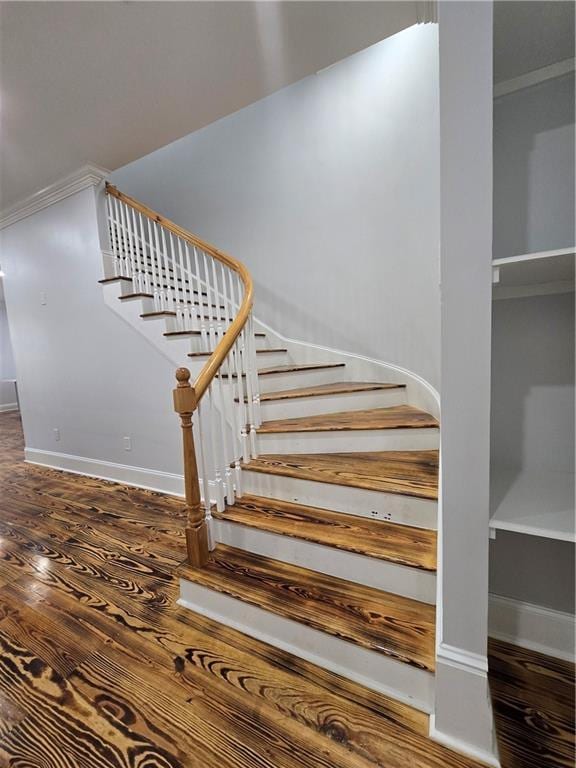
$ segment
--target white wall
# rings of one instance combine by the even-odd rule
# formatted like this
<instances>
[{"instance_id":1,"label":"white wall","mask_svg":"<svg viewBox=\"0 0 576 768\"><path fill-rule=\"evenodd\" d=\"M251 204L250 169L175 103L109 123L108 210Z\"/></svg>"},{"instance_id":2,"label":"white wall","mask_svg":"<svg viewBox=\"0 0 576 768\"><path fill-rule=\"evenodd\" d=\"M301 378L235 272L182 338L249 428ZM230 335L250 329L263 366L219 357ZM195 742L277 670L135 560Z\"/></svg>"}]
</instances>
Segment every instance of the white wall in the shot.
<instances>
[{"instance_id":1,"label":"white wall","mask_svg":"<svg viewBox=\"0 0 576 768\"><path fill-rule=\"evenodd\" d=\"M574 178L575 150L574 115L574 73L497 98L494 104L494 258L574 246L575 201Z\"/></svg>"},{"instance_id":2,"label":"white wall","mask_svg":"<svg viewBox=\"0 0 576 768\"><path fill-rule=\"evenodd\" d=\"M136 332L105 305L98 281L102 276L102 260L99 242L94 188L87 188L10 226L1 232L2 264L6 274L4 281L11 333L19 380L21 407L27 448L116 463L171 473L182 473L179 420L172 410L173 366ZM132 437L132 451L124 451L123 436ZM60 441L55 441L54 428L60 429Z\"/></svg>"},{"instance_id":3,"label":"white wall","mask_svg":"<svg viewBox=\"0 0 576 768\"><path fill-rule=\"evenodd\" d=\"M112 173L113 184L247 263L256 281L256 316L284 335L387 361L416 372L437 388L439 381L439 219L438 46L436 25L419 25L409 29Z\"/></svg>"},{"instance_id":4,"label":"white wall","mask_svg":"<svg viewBox=\"0 0 576 768\"><path fill-rule=\"evenodd\" d=\"M493 466L504 468L574 472L574 445L575 392L574 385L574 292L556 295L537 296L495 301L493 305L491 454Z\"/></svg>"},{"instance_id":5,"label":"white wall","mask_svg":"<svg viewBox=\"0 0 576 768\"><path fill-rule=\"evenodd\" d=\"M16 374L6 308L3 290L2 279L0 279L0 411L11 409L15 408L16 398L16 392L14 384L5 380L16 379Z\"/></svg>"}]
</instances>

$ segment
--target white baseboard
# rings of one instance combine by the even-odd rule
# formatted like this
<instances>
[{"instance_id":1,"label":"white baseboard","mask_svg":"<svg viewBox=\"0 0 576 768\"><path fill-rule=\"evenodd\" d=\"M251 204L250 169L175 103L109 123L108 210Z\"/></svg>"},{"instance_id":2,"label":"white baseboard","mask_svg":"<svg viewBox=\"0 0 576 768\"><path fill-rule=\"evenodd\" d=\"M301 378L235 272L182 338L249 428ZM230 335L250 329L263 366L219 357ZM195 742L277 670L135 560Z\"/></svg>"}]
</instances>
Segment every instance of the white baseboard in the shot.
<instances>
[{"instance_id":1,"label":"white baseboard","mask_svg":"<svg viewBox=\"0 0 576 768\"><path fill-rule=\"evenodd\" d=\"M575 617L571 614L497 595L491 593L489 601L489 636L535 651L569 661L575 662Z\"/></svg>"},{"instance_id":2,"label":"white baseboard","mask_svg":"<svg viewBox=\"0 0 576 768\"><path fill-rule=\"evenodd\" d=\"M18 409L18 404L15 402L11 403L8 403L0 404L0 412L6 412L17 411Z\"/></svg>"},{"instance_id":3,"label":"white baseboard","mask_svg":"<svg viewBox=\"0 0 576 768\"><path fill-rule=\"evenodd\" d=\"M184 480L182 475L175 474L72 455L29 448L25 448L25 462L73 473L111 481L178 496L184 496Z\"/></svg>"},{"instance_id":4,"label":"white baseboard","mask_svg":"<svg viewBox=\"0 0 576 768\"><path fill-rule=\"evenodd\" d=\"M431 713L429 723L429 734L430 738L454 751L468 756L492 768L500 768L501 765L498 756L492 752L476 748L467 743L442 732L436 729L435 720L435 715Z\"/></svg>"},{"instance_id":5,"label":"white baseboard","mask_svg":"<svg viewBox=\"0 0 576 768\"><path fill-rule=\"evenodd\" d=\"M471 757L493 768L499 768L500 764L498 758L491 699L488 684L488 666L487 655L475 652L440 641L437 647L436 674L436 693L435 710L430 719L429 732L430 737L453 750Z\"/></svg>"}]
</instances>

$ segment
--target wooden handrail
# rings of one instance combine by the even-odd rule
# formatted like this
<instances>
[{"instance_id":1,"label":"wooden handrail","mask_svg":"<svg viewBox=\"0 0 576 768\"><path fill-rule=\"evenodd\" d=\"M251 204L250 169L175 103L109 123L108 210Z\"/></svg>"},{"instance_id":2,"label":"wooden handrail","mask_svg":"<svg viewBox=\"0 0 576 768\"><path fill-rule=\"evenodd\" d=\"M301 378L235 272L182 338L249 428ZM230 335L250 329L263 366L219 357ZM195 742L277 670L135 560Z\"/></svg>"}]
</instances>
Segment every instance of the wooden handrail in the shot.
<instances>
[{"instance_id":1,"label":"wooden handrail","mask_svg":"<svg viewBox=\"0 0 576 768\"><path fill-rule=\"evenodd\" d=\"M200 249L238 274L244 286L244 293L236 316L212 352L192 386L190 384L190 371L186 368L179 368L176 372L177 386L174 390L174 406L181 419L183 440L185 494L187 518L186 536L188 559L189 564L195 567L203 567L209 558L207 522L202 507L198 469L195 450L192 419L201 399L220 369L249 320L253 302L253 282L250 274L242 263L192 234L133 198L121 192L111 184L106 183L106 193L189 244ZM208 494L208 481L204 477L204 491Z\"/></svg>"},{"instance_id":2,"label":"wooden handrail","mask_svg":"<svg viewBox=\"0 0 576 768\"><path fill-rule=\"evenodd\" d=\"M192 245L200 248L237 273L243 282L245 292L236 317L201 370L193 385L196 401L198 403L218 371L247 322L253 305L253 282L250 274L242 263L208 243L193 235L170 220L164 217L133 198L121 192L107 181L106 186L106 192L162 226Z\"/></svg>"}]
</instances>

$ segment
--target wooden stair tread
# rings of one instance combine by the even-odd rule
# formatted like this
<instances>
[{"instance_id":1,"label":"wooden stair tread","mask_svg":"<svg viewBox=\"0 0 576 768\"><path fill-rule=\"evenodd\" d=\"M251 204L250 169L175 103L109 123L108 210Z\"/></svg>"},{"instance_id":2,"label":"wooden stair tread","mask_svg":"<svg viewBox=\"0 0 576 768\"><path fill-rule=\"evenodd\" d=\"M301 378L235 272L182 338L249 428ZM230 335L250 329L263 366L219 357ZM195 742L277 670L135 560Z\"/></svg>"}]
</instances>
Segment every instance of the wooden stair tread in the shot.
<instances>
[{"instance_id":1,"label":"wooden stair tread","mask_svg":"<svg viewBox=\"0 0 576 768\"><path fill-rule=\"evenodd\" d=\"M293 363L289 364L260 369L258 371L258 376L280 373L287 373L303 371L307 371L343 367L346 363L325 363L303 364ZM228 378L230 374L219 374L224 378ZM236 378L237 374L233 374L232 377Z\"/></svg>"},{"instance_id":2,"label":"wooden stair tread","mask_svg":"<svg viewBox=\"0 0 576 768\"><path fill-rule=\"evenodd\" d=\"M336 383L318 385L284 390L273 392L261 393L260 400L262 402L278 400L303 398L316 396L341 394L383 390L401 388L405 388L406 384L367 382L334 382Z\"/></svg>"},{"instance_id":3,"label":"wooden stair tread","mask_svg":"<svg viewBox=\"0 0 576 768\"><path fill-rule=\"evenodd\" d=\"M339 412L287 419L271 420L263 423L257 431L261 434L303 432L394 429L403 428L438 428L438 422L433 416L412 406L406 405L398 405L389 407Z\"/></svg>"},{"instance_id":4,"label":"wooden stair tread","mask_svg":"<svg viewBox=\"0 0 576 768\"><path fill-rule=\"evenodd\" d=\"M277 353L287 353L287 348L268 348L266 349L259 349L255 350L256 354ZM196 352L188 353L188 357L195 357L208 356L214 353L210 351L202 351L200 352Z\"/></svg>"},{"instance_id":5,"label":"wooden stair tread","mask_svg":"<svg viewBox=\"0 0 576 768\"><path fill-rule=\"evenodd\" d=\"M425 450L423 451L394 451L338 453L290 454L261 455L242 465L244 469L257 472L364 489L436 500L438 493L438 450Z\"/></svg>"},{"instance_id":6,"label":"wooden stair tread","mask_svg":"<svg viewBox=\"0 0 576 768\"><path fill-rule=\"evenodd\" d=\"M197 336L201 335L201 331L197 330L181 330L179 331L174 331L164 332L164 337L170 337L191 336L189 335Z\"/></svg>"},{"instance_id":7,"label":"wooden stair tread","mask_svg":"<svg viewBox=\"0 0 576 768\"><path fill-rule=\"evenodd\" d=\"M231 522L352 552L363 555L429 571L436 571L436 531L419 528L301 505L296 503L249 495L244 495L222 512L213 511L212 517Z\"/></svg>"},{"instance_id":8,"label":"wooden stair tread","mask_svg":"<svg viewBox=\"0 0 576 768\"><path fill-rule=\"evenodd\" d=\"M142 318L168 317L176 317L177 313L172 311L168 311L155 311L144 313L139 316Z\"/></svg>"},{"instance_id":9,"label":"wooden stair tread","mask_svg":"<svg viewBox=\"0 0 576 768\"><path fill-rule=\"evenodd\" d=\"M434 657L435 609L431 605L323 574L219 544L212 552L210 562L200 570L183 565L179 572L183 578L350 642L418 668L434 671Z\"/></svg>"},{"instance_id":10,"label":"wooden stair tread","mask_svg":"<svg viewBox=\"0 0 576 768\"><path fill-rule=\"evenodd\" d=\"M154 295L149 293L143 292L134 292L136 293L125 294L119 297L121 301L138 298L146 298L153 299Z\"/></svg>"},{"instance_id":11,"label":"wooden stair tread","mask_svg":"<svg viewBox=\"0 0 576 768\"><path fill-rule=\"evenodd\" d=\"M124 281L128 282L132 282L132 278L125 276L118 276L114 277L111 277L102 279L97 282L100 284L108 284L108 283Z\"/></svg>"}]
</instances>

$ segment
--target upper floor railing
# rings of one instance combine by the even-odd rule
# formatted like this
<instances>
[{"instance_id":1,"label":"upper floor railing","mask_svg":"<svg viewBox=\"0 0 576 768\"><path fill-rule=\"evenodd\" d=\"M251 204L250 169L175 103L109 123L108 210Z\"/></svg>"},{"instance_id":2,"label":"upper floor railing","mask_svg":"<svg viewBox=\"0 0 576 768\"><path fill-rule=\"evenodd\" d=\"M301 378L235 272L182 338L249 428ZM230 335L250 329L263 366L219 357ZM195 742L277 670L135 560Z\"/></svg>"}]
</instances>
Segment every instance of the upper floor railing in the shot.
<instances>
[{"instance_id":1,"label":"upper floor railing","mask_svg":"<svg viewBox=\"0 0 576 768\"><path fill-rule=\"evenodd\" d=\"M173 319L174 330L184 336L189 332L199 333L201 349L208 357L193 384L187 367L176 371L177 386L174 392L175 409L180 415L183 433L188 559L191 565L200 566L207 562L209 550L208 521L212 504L221 510L241 493L240 461L255 455L255 432L259 422L259 401L255 343L252 318L253 284L250 274L242 263L213 247L107 183L107 209L111 249L115 275L131 278L134 293L151 300L155 311Z\"/></svg>"}]
</instances>

